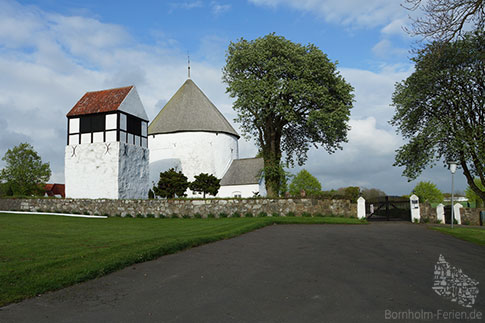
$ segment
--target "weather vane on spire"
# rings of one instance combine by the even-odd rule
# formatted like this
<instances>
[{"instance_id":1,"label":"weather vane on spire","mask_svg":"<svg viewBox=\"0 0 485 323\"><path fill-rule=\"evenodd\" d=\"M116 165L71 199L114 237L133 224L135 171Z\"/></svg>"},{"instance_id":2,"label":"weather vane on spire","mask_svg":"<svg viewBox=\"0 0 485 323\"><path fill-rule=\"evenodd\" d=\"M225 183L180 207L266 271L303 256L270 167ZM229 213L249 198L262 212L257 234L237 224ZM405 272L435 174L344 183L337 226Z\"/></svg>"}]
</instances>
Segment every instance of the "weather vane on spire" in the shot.
<instances>
[{"instance_id":1,"label":"weather vane on spire","mask_svg":"<svg viewBox=\"0 0 485 323\"><path fill-rule=\"evenodd\" d=\"M188 79L190 79L190 56L188 53Z\"/></svg>"}]
</instances>

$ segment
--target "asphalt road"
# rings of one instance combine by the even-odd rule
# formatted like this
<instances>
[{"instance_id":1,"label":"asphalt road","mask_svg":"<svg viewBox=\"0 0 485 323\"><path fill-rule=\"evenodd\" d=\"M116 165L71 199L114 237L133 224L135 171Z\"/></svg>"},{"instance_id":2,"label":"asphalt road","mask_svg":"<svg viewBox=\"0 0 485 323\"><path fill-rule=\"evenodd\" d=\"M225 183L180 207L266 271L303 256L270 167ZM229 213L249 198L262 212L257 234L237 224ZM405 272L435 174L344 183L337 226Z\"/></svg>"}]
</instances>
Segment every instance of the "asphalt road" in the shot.
<instances>
[{"instance_id":1,"label":"asphalt road","mask_svg":"<svg viewBox=\"0 0 485 323\"><path fill-rule=\"evenodd\" d=\"M485 314L485 248L428 229L424 226L400 222L364 225L274 225L235 238L206 245L129 267L101 278L0 308L0 322L363 322L390 322L385 318L417 318L425 312L433 313L435 321L460 322L465 320L444 320L443 315L457 316L464 312L474 315ZM473 307L469 309L436 294L433 289L434 267L441 253L452 266L462 269L464 273L480 283L480 292Z\"/></svg>"}]
</instances>

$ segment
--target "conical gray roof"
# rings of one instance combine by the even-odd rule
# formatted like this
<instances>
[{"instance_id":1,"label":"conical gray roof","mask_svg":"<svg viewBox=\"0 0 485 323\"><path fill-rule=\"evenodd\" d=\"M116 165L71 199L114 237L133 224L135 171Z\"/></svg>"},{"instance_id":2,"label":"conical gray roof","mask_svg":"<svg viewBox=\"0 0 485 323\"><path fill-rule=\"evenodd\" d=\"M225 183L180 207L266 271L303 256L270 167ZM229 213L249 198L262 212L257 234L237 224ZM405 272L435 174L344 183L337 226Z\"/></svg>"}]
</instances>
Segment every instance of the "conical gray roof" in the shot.
<instances>
[{"instance_id":1,"label":"conical gray roof","mask_svg":"<svg viewBox=\"0 0 485 323\"><path fill-rule=\"evenodd\" d=\"M148 134L151 135L169 133L193 131L222 132L233 135L239 138L238 134L231 125L215 106L191 79L187 79L186 81L162 109L148 127Z\"/></svg>"}]
</instances>

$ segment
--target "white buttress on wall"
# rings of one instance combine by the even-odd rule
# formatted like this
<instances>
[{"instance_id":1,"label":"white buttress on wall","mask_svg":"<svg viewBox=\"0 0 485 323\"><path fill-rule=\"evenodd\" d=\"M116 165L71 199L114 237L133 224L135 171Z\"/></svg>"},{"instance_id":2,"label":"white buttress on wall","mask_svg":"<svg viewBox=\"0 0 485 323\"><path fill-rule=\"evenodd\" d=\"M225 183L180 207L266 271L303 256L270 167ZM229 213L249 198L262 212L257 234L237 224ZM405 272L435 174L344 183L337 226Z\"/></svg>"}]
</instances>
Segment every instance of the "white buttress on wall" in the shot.
<instances>
[{"instance_id":1,"label":"white buttress on wall","mask_svg":"<svg viewBox=\"0 0 485 323\"><path fill-rule=\"evenodd\" d=\"M181 132L179 133L148 135L148 146L150 150L150 185L158 183L160 173L167 170L172 167L178 167L188 179L189 181L193 181L195 175L202 173L208 173L213 175L220 179L224 175L233 159L238 159L238 144L237 137L223 133L201 132Z\"/></svg>"},{"instance_id":2,"label":"white buttress on wall","mask_svg":"<svg viewBox=\"0 0 485 323\"><path fill-rule=\"evenodd\" d=\"M149 181L149 152L147 148L116 142L98 143L75 145L68 145L65 149L65 174L66 196L72 198L87 198L136 199L148 197Z\"/></svg>"}]
</instances>

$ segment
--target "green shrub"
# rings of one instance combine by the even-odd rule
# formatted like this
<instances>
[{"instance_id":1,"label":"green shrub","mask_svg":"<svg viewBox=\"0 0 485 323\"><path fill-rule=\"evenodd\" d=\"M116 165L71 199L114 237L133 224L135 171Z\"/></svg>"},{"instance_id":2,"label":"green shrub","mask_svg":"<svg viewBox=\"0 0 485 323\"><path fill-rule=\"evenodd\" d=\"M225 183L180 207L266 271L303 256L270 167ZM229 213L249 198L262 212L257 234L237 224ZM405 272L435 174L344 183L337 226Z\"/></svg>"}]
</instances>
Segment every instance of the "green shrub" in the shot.
<instances>
[{"instance_id":1,"label":"green shrub","mask_svg":"<svg viewBox=\"0 0 485 323\"><path fill-rule=\"evenodd\" d=\"M251 218L249 217L253 217L253 214L249 212L248 212L244 214L244 217Z\"/></svg>"},{"instance_id":2,"label":"green shrub","mask_svg":"<svg viewBox=\"0 0 485 323\"><path fill-rule=\"evenodd\" d=\"M272 217L278 217L281 215L279 213L275 212L273 212L272 215Z\"/></svg>"},{"instance_id":3,"label":"green shrub","mask_svg":"<svg viewBox=\"0 0 485 323\"><path fill-rule=\"evenodd\" d=\"M425 223L429 223L430 221L430 219L426 217L427 218L423 218L423 222Z\"/></svg>"},{"instance_id":4,"label":"green shrub","mask_svg":"<svg viewBox=\"0 0 485 323\"><path fill-rule=\"evenodd\" d=\"M314 216L317 217L324 217L324 215L322 213L318 212L317 213L316 212Z\"/></svg>"},{"instance_id":5,"label":"green shrub","mask_svg":"<svg viewBox=\"0 0 485 323\"><path fill-rule=\"evenodd\" d=\"M420 220L417 218L416 217L413 221L413 223L417 223L416 224L420 223Z\"/></svg>"},{"instance_id":6,"label":"green shrub","mask_svg":"<svg viewBox=\"0 0 485 323\"><path fill-rule=\"evenodd\" d=\"M155 218L155 215L150 213L149 213L145 216L148 218Z\"/></svg>"},{"instance_id":7,"label":"green shrub","mask_svg":"<svg viewBox=\"0 0 485 323\"><path fill-rule=\"evenodd\" d=\"M213 213L209 213L207 216L207 218L215 218L215 215Z\"/></svg>"},{"instance_id":8,"label":"green shrub","mask_svg":"<svg viewBox=\"0 0 485 323\"><path fill-rule=\"evenodd\" d=\"M185 219L189 219L192 217L190 215L186 214L185 214L181 217Z\"/></svg>"},{"instance_id":9,"label":"green shrub","mask_svg":"<svg viewBox=\"0 0 485 323\"><path fill-rule=\"evenodd\" d=\"M127 217L132 217L130 213L127 213L127 215L126 213L124 217L126 218Z\"/></svg>"},{"instance_id":10,"label":"green shrub","mask_svg":"<svg viewBox=\"0 0 485 323\"><path fill-rule=\"evenodd\" d=\"M194 218L201 219L202 217L203 216L199 213L195 213L197 214L194 214Z\"/></svg>"},{"instance_id":11,"label":"green shrub","mask_svg":"<svg viewBox=\"0 0 485 323\"><path fill-rule=\"evenodd\" d=\"M115 217L122 217L121 214L117 213L116 212Z\"/></svg>"},{"instance_id":12,"label":"green shrub","mask_svg":"<svg viewBox=\"0 0 485 323\"><path fill-rule=\"evenodd\" d=\"M136 216L136 218L144 218L144 216L140 213L139 212Z\"/></svg>"},{"instance_id":13,"label":"green shrub","mask_svg":"<svg viewBox=\"0 0 485 323\"><path fill-rule=\"evenodd\" d=\"M178 214L174 213L171 215L172 220L173 219L175 219L179 218Z\"/></svg>"},{"instance_id":14,"label":"green shrub","mask_svg":"<svg viewBox=\"0 0 485 323\"><path fill-rule=\"evenodd\" d=\"M265 212L260 212L259 214L258 212L258 217L267 217L267 213Z\"/></svg>"},{"instance_id":15,"label":"green shrub","mask_svg":"<svg viewBox=\"0 0 485 323\"><path fill-rule=\"evenodd\" d=\"M287 215L287 217L295 217L295 213L293 212L288 212Z\"/></svg>"},{"instance_id":16,"label":"green shrub","mask_svg":"<svg viewBox=\"0 0 485 323\"><path fill-rule=\"evenodd\" d=\"M223 212L222 212L220 213L219 214L219 218L227 218L228 216L228 214Z\"/></svg>"},{"instance_id":17,"label":"green shrub","mask_svg":"<svg viewBox=\"0 0 485 323\"><path fill-rule=\"evenodd\" d=\"M237 212L235 212L230 216L233 218L240 218L241 216L241 214Z\"/></svg>"},{"instance_id":18,"label":"green shrub","mask_svg":"<svg viewBox=\"0 0 485 323\"><path fill-rule=\"evenodd\" d=\"M159 215L160 220L161 219L163 219L168 218L168 217L161 213Z\"/></svg>"},{"instance_id":19,"label":"green shrub","mask_svg":"<svg viewBox=\"0 0 485 323\"><path fill-rule=\"evenodd\" d=\"M104 213L103 216L110 217L110 214L106 213Z\"/></svg>"},{"instance_id":20,"label":"green shrub","mask_svg":"<svg viewBox=\"0 0 485 323\"><path fill-rule=\"evenodd\" d=\"M90 213L86 211L84 211L83 214L86 215L90 215Z\"/></svg>"},{"instance_id":21,"label":"green shrub","mask_svg":"<svg viewBox=\"0 0 485 323\"><path fill-rule=\"evenodd\" d=\"M305 212L303 212L302 215L302 217L311 217L312 216L311 213Z\"/></svg>"}]
</instances>

